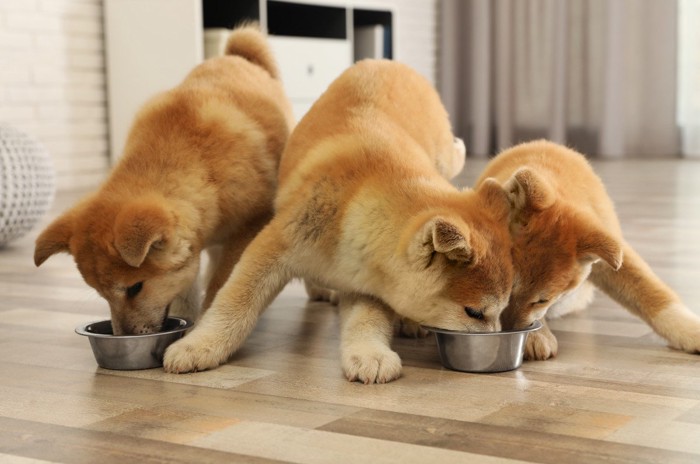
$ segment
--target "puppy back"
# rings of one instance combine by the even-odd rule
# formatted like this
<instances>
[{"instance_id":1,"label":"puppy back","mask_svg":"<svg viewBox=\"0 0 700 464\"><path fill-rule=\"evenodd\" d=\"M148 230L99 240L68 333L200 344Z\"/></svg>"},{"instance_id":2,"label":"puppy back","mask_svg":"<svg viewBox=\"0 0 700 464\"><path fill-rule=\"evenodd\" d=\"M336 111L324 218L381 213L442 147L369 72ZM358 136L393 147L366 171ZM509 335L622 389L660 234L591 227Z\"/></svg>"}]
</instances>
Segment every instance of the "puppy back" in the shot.
<instances>
[{"instance_id":1,"label":"puppy back","mask_svg":"<svg viewBox=\"0 0 700 464\"><path fill-rule=\"evenodd\" d=\"M225 54L230 55L239 56L264 69L275 79L279 79L279 72L276 61L267 41L266 36L260 29L258 23L254 22L249 22L242 25L233 30L228 39L225 49Z\"/></svg>"}]
</instances>

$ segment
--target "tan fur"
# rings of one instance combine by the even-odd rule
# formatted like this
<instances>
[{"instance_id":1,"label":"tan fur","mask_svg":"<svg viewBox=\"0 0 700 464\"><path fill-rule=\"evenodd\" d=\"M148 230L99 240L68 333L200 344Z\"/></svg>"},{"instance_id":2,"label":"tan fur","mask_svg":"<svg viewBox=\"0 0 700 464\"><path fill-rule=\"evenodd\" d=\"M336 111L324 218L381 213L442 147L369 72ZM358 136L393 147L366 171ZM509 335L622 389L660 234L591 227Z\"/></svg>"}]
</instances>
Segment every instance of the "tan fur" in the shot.
<instances>
[{"instance_id":1,"label":"tan fur","mask_svg":"<svg viewBox=\"0 0 700 464\"><path fill-rule=\"evenodd\" d=\"M700 351L700 318L685 307L678 296L658 278L638 254L625 241L612 203L603 184L583 156L565 147L546 141L537 141L519 145L501 153L490 162L476 184L496 178L509 193L512 205L511 225L514 249L513 258L516 274L510 301L502 316L503 328L522 328L543 317L548 310L558 315L587 306L592 298L592 283L648 324L674 347L691 352ZM534 359L546 359L557 354L557 340L546 325L528 338L527 357Z\"/></svg>"},{"instance_id":2,"label":"tan fur","mask_svg":"<svg viewBox=\"0 0 700 464\"><path fill-rule=\"evenodd\" d=\"M204 303L205 308L227 278L245 246L271 217L279 160L292 125L291 108L284 94L266 39L255 25L249 25L232 32L226 49L234 54L208 60L193 70L180 85L153 98L137 114L127 140L123 156L99 190L55 220L37 238L34 258L37 267L56 252L71 252L85 281L109 302L114 332L118 334L158 332L167 313L195 318L201 304L197 280L201 250L212 249L208 286Z\"/></svg>"},{"instance_id":3,"label":"tan fur","mask_svg":"<svg viewBox=\"0 0 700 464\"><path fill-rule=\"evenodd\" d=\"M336 289L340 299L342 367L348 379L367 383L391 381L400 375L401 363L398 355L389 348L396 314L422 324L457 330L488 331L499 330L499 316L508 299L513 278L508 227L509 200L497 183L485 183L480 189L459 191L447 181L464 162L464 146L453 138L447 115L434 89L425 79L406 66L395 62L366 60L355 65L341 75L318 100L292 133L282 159L275 217L251 243L212 306L192 332L165 352L165 370L178 373L212 368L227 360L253 329L259 315L291 278L302 277L322 287ZM483 312L483 320L468 316L465 306Z\"/></svg>"}]
</instances>

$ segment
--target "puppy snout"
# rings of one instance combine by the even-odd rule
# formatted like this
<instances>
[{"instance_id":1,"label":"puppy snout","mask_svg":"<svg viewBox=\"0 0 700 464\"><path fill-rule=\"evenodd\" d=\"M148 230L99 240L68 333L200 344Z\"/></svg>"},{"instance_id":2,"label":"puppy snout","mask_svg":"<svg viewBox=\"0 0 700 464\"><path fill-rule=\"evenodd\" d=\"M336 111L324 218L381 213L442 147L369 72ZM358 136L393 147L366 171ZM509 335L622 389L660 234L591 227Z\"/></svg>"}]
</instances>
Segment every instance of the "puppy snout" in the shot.
<instances>
[{"instance_id":1,"label":"puppy snout","mask_svg":"<svg viewBox=\"0 0 700 464\"><path fill-rule=\"evenodd\" d=\"M112 322L114 336L115 335L144 335L158 332L162 329L162 324L137 323L128 323L124 324L117 322L118 323Z\"/></svg>"},{"instance_id":2,"label":"puppy snout","mask_svg":"<svg viewBox=\"0 0 700 464\"><path fill-rule=\"evenodd\" d=\"M134 330L134 334L142 335L154 333L158 332L160 329L159 327L151 326L142 326Z\"/></svg>"}]
</instances>

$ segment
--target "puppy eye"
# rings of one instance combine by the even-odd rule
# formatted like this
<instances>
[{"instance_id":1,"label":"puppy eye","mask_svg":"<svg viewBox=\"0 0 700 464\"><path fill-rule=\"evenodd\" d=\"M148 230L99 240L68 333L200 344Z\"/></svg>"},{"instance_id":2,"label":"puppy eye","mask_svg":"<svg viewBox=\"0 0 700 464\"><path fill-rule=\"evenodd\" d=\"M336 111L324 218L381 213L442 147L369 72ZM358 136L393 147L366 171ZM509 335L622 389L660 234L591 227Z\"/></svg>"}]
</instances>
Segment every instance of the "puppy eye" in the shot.
<instances>
[{"instance_id":1,"label":"puppy eye","mask_svg":"<svg viewBox=\"0 0 700 464\"><path fill-rule=\"evenodd\" d=\"M539 305L548 303L549 301L549 299L541 299L535 302L531 303L531 306Z\"/></svg>"},{"instance_id":2,"label":"puppy eye","mask_svg":"<svg viewBox=\"0 0 700 464\"><path fill-rule=\"evenodd\" d=\"M127 288L126 291L127 298L133 298L141 291L143 286L143 282L139 282Z\"/></svg>"},{"instance_id":3,"label":"puppy eye","mask_svg":"<svg viewBox=\"0 0 700 464\"><path fill-rule=\"evenodd\" d=\"M483 320L484 319L484 315L482 311L477 310L470 307L465 307L464 309L467 315L471 318L479 320Z\"/></svg>"}]
</instances>

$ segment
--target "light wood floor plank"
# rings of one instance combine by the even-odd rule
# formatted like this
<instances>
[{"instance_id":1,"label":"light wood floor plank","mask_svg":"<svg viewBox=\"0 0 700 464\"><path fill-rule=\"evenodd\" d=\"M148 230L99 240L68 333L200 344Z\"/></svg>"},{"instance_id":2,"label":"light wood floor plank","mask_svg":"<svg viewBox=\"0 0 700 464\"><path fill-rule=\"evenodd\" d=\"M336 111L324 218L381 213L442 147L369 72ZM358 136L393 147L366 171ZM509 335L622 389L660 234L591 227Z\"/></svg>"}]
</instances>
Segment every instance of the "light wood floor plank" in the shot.
<instances>
[{"instance_id":1,"label":"light wood floor plank","mask_svg":"<svg viewBox=\"0 0 700 464\"><path fill-rule=\"evenodd\" d=\"M56 461L49 461L40 459L36 459L19 456L0 453L0 462L7 464L47 464Z\"/></svg>"},{"instance_id":2,"label":"light wood floor plank","mask_svg":"<svg viewBox=\"0 0 700 464\"><path fill-rule=\"evenodd\" d=\"M539 463L591 463L595 462L618 463L697 463L697 454L657 449L651 444L626 445L581 437L574 437L520 427L516 424L500 426L487 424L367 410L322 427L323 430L374 437L393 441L431 446L488 456L501 457Z\"/></svg>"},{"instance_id":3,"label":"light wood floor plank","mask_svg":"<svg viewBox=\"0 0 700 464\"><path fill-rule=\"evenodd\" d=\"M205 438L195 440L192 444L238 453L258 455L273 459L288 459L294 462L307 464L348 463L366 462L392 464L397 462L423 464L427 462L451 463L460 464L476 458L482 463L503 462L520 462L516 460L491 459L483 455L477 456L433 446L426 446L392 440L382 440L351 434L341 434L320 430L307 430L267 423L243 422L231 426L226 429L212 434Z\"/></svg>"},{"instance_id":4,"label":"light wood floor plank","mask_svg":"<svg viewBox=\"0 0 700 464\"><path fill-rule=\"evenodd\" d=\"M274 460L219 451L205 448L180 445L115 433L74 428L21 420L16 420L0 417L0 449L10 451L5 453L10 455L59 463L82 464L96 464L152 463L165 464L207 463L228 464L234 462L260 463L287 462L283 460Z\"/></svg>"}]
</instances>

